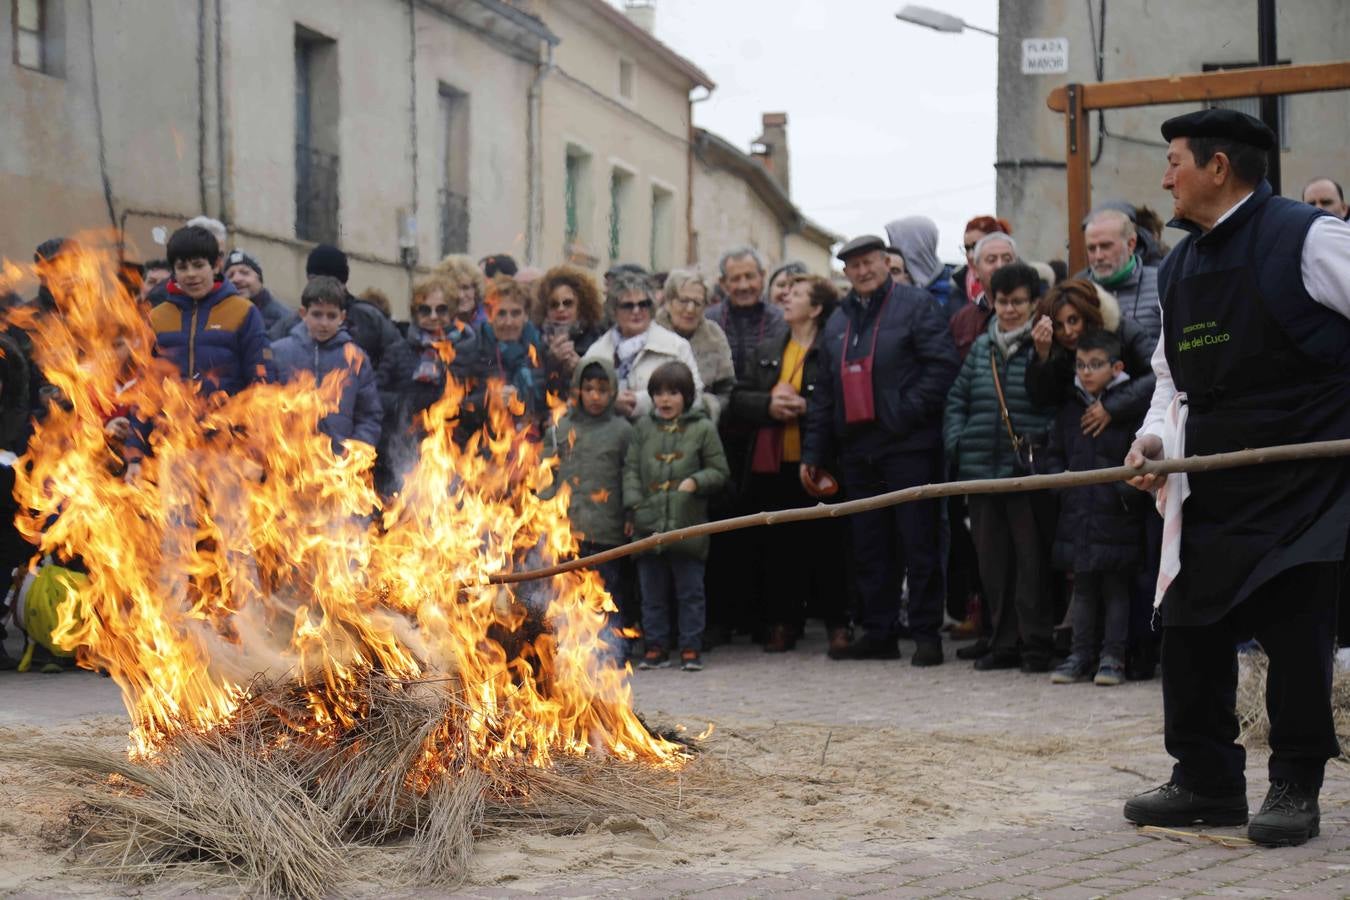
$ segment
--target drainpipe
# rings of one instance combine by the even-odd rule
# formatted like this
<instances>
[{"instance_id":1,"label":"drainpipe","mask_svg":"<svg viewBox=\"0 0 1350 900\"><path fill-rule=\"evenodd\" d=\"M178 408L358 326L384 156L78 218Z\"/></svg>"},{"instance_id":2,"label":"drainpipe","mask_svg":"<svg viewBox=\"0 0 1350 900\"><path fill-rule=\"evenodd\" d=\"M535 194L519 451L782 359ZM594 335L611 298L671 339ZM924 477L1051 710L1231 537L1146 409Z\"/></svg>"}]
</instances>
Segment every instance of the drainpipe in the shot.
<instances>
[{"instance_id":1,"label":"drainpipe","mask_svg":"<svg viewBox=\"0 0 1350 900\"><path fill-rule=\"evenodd\" d=\"M527 157L528 175L526 246L524 255L528 265L534 265L537 254L541 252L543 207L542 188L543 181L542 124L542 93L544 81L554 68L554 44L546 42L546 58L537 65L537 71L528 92Z\"/></svg>"},{"instance_id":2,"label":"drainpipe","mask_svg":"<svg viewBox=\"0 0 1350 900\"><path fill-rule=\"evenodd\" d=\"M692 265L698 262L693 213L694 171L694 148L696 141L696 132L694 124L693 105L708 100L712 94L710 87L702 97L688 99L688 126L689 132L687 158L686 219L687 241L686 258L687 264Z\"/></svg>"}]
</instances>

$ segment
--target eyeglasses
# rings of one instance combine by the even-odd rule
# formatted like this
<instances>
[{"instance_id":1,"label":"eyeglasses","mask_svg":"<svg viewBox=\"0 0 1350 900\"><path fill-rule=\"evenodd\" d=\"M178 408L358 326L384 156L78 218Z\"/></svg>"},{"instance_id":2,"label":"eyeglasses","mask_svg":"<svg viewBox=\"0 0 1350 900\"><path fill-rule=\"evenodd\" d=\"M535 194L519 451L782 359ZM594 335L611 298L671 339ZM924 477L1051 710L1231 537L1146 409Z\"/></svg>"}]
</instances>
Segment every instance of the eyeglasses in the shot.
<instances>
[{"instance_id":1,"label":"eyeglasses","mask_svg":"<svg viewBox=\"0 0 1350 900\"><path fill-rule=\"evenodd\" d=\"M705 305L705 301L700 299L679 297L677 296L669 300L670 305L677 305L688 309L700 308Z\"/></svg>"},{"instance_id":2,"label":"eyeglasses","mask_svg":"<svg viewBox=\"0 0 1350 900\"><path fill-rule=\"evenodd\" d=\"M575 300L571 298L565 298L567 299L555 300L550 300L548 304L548 309L569 309L575 306Z\"/></svg>"},{"instance_id":3,"label":"eyeglasses","mask_svg":"<svg viewBox=\"0 0 1350 900\"><path fill-rule=\"evenodd\" d=\"M450 307L446 305L428 306L430 305L419 305L415 307L414 312L419 316L432 316L443 317L450 315Z\"/></svg>"},{"instance_id":4,"label":"eyeglasses","mask_svg":"<svg viewBox=\"0 0 1350 900\"><path fill-rule=\"evenodd\" d=\"M1030 305L1031 301L1020 297L997 296L994 301L994 306L1007 308L1014 307L1018 307Z\"/></svg>"},{"instance_id":5,"label":"eyeglasses","mask_svg":"<svg viewBox=\"0 0 1350 900\"><path fill-rule=\"evenodd\" d=\"M1098 371L1113 365L1114 360L1093 359L1089 360L1075 360L1075 370L1079 372Z\"/></svg>"},{"instance_id":6,"label":"eyeglasses","mask_svg":"<svg viewBox=\"0 0 1350 900\"><path fill-rule=\"evenodd\" d=\"M626 313L634 313L640 311L650 311L654 305L650 299L645 299L640 301L627 301L616 304L616 308L620 311Z\"/></svg>"}]
</instances>

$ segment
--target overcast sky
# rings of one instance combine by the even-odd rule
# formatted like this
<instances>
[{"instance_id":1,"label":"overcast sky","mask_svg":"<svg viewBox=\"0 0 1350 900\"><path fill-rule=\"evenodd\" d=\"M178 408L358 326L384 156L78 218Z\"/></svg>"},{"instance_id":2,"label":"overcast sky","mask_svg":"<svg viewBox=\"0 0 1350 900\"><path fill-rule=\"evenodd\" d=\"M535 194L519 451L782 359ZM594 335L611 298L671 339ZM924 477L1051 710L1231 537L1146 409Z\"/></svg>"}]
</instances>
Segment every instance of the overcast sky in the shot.
<instances>
[{"instance_id":1,"label":"overcast sky","mask_svg":"<svg viewBox=\"0 0 1350 900\"><path fill-rule=\"evenodd\" d=\"M881 233L887 220L921 213L935 219L940 229L940 255L947 260L958 258L962 227L971 216L995 212L996 38L979 33L944 34L895 20L894 14L906 0L657 0L656 36L703 69L718 86L709 100L695 105L695 124L717 133L744 151L760 132L760 115L768 110L787 112L793 199L807 216L841 234ZM930 0L927 4L994 31L997 27L997 0Z\"/></svg>"}]
</instances>

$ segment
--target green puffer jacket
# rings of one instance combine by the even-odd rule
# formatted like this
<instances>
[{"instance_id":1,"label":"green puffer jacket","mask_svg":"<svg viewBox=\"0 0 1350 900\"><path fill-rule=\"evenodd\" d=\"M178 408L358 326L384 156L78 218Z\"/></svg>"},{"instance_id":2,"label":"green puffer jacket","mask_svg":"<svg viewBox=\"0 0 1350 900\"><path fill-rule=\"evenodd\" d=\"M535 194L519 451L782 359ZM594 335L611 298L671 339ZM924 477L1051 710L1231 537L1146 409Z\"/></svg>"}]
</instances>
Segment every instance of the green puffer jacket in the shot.
<instances>
[{"instance_id":1,"label":"green puffer jacket","mask_svg":"<svg viewBox=\"0 0 1350 900\"><path fill-rule=\"evenodd\" d=\"M1002 417L991 370L991 354L998 358L1000 378L1014 430L1040 448L1045 447L1048 430L1055 417L1055 407L1034 405L1026 392L1026 370L1035 346L1028 336L1009 359L1004 359L991 338L991 330L997 328L998 320L992 316L987 330L976 340L948 394L944 420L944 442L948 460L954 470L954 477L965 480L1011 477L1016 474L1014 452Z\"/></svg>"},{"instance_id":2,"label":"green puffer jacket","mask_svg":"<svg viewBox=\"0 0 1350 900\"><path fill-rule=\"evenodd\" d=\"M573 370L572 385L575 396L568 411L559 421L554 430L556 454L560 460L554 484L540 494L545 499L550 499L564 482L571 488L568 513L572 529L579 539L606 546L616 546L624 544L623 465L634 428L624 417L614 412L613 403L617 393L617 379L613 365L608 359L593 359ZM611 383L610 404L600 416L592 416L582 407L579 390L583 372L592 365L600 366Z\"/></svg>"},{"instance_id":3,"label":"green puffer jacket","mask_svg":"<svg viewBox=\"0 0 1350 900\"><path fill-rule=\"evenodd\" d=\"M728 464L715 426L700 405L671 422L657 418L654 411L640 418L628 447L624 468L623 504L633 515L635 539L708 521L707 499L722 489L729 477ZM706 559L709 544L707 536L674 543L654 551ZM678 492L678 485L686 478L692 478L697 484L696 492Z\"/></svg>"}]
</instances>

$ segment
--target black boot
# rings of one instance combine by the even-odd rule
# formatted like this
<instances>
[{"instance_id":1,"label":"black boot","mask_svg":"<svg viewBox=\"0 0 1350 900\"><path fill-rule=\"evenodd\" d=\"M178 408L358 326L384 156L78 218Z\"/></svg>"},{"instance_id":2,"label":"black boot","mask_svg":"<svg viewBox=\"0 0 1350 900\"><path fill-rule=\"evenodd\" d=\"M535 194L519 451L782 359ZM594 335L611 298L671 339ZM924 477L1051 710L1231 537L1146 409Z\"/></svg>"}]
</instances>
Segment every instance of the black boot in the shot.
<instances>
[{"instance_id":1,"label":"black boot","mask_svg":"<svg viewBox=\"0 0 1350 900\"><path fill-rule=\"evenodd\" d=\"M1246 796L1240 793L1218 797L1203 796L1174 783L1170 782L1150 791L1137 795L1125 803L1124 817L1135 824L1168 827L1177 827L1198 824L1221 826L1232 826L1246 824L1248 817Z\"/></svg>"},{"instance_id":2,"label":"black boot","mask_svg":"<svg viewBox=\"0 0 1350 900\"><path fill-rule=\"evenodd\" d=\"M1305 788L1289 781L1273 781L1260 810L1252 819L1248 831L1249 838L1256 843L1271 846L1298 846L1319 835L1320 815L1317 790Z\"/></svg>"},{"instance_id":3,"label":"black boot","mask_svg":"<svg viewBox=\"0 0 1350 900\"><path fill-rule=\"evenodd\" d=\"M958 648L955 652L956 658L963 660L976 660L988 654L990 649L988 642L981 637L972 644Z\"/></svg>"},{"instance_id":4,"label":"black boot","mask_svg":"<svg viewBox=\"0 0 1350 900\"><path fill-rule=\"evenodd\" d=\"M875 632L864 632L861 636L845 647L838 650L831 650L828 654L831 659L840 660L897 660L902 658L896 637Z\"/></svg>"},{"instance_id":5,"label":"black boot","mask_svg":"<svg viewBox=\"0 0 1350 900\"><path fill-rule=\"evenodd\" d=\"M989 653L975 660L974 667L977 671L990 671L1012 669L1018 668L1021 663L1021 654L1015 650L991 650Z\"/></svg>"},{"instance_id":6,"label":"black boot","mask_svg":"<svg viewBox=\"0 0 1350 900\"><path fill-rule=\"evenodd\" d=\"M940 640L919 640L916 644L915 652L911 659L911 664L916 667L926 667L940 665L944 660L942 645Z\"/></svg>"}]
</instances>

